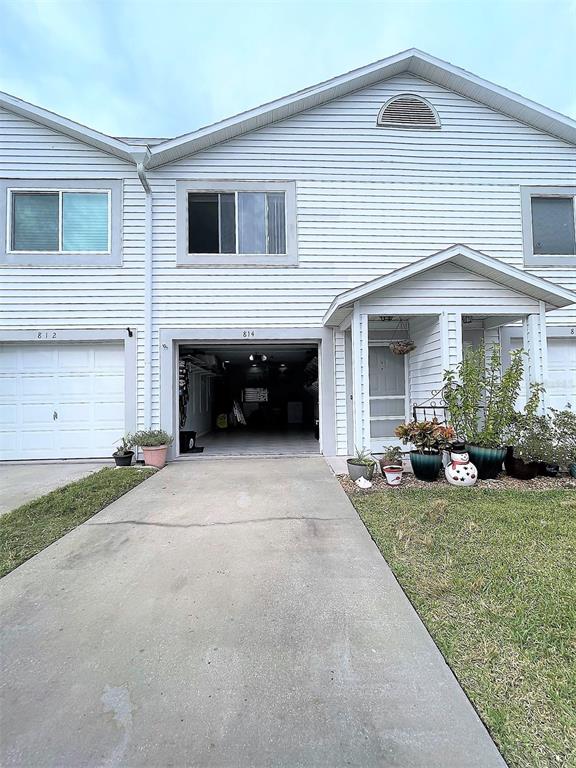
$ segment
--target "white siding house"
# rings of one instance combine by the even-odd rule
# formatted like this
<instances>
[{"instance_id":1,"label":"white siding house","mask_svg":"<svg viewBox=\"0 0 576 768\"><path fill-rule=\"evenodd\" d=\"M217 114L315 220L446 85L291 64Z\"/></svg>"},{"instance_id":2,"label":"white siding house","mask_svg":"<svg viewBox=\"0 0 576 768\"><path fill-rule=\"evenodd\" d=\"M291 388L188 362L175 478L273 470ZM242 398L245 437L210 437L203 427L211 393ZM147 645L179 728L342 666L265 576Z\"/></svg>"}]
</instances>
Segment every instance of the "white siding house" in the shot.
<instances>
[{"instance_id":1,"label":"white siding house","mask_svg":"<svg viewBox=\"0 0 576 768\"><path fill-rule=\"evenodd\" d=\"M576 209L576 122L421 52L411 50L175 140L150 141L109 138L9 96L0 96L0 459L68 458L109 455L113 439L136 428L158 425L175 434L179 430L178 361L182 349L207 347L318 348L320 448L327 455L348 453L356 446L378 450L391 439L392 428L441 387L443 369L458 363L468 339L501 341L505 351L522 344L529 354L528 379L545 381L551 406L576 401L576 253L569 248L574 231L562 216ZM238 208L242 192L259 192L259 199L282 201L284 229L272 253L192 253L189 239L190 195L218 196L218 210L235 195ZM108 195L108 243L97 251L74 246L74 205L93 201L89 195ZM26 228L26 193L60 206L55 246L42 252ZM542 200L544 227L558 215L563 234L558 254L532 247L542 220L532 218ZM389 355L389 341L410 336L417 348L399 361ZM27 251L14 240L20 226ZM194 392L193 407L206 410ZM244 235L236 228L236 249Z\"/></svg>"}]
</instances>

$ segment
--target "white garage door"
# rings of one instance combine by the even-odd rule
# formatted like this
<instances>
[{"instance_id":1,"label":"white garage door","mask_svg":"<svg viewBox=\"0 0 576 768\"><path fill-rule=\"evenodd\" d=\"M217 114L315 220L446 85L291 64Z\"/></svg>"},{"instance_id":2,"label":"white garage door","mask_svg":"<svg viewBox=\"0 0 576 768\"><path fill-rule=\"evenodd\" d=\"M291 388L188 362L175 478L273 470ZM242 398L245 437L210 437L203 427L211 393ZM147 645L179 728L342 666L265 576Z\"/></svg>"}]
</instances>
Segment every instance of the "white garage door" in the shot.
<instances>
[{"instance_id":1,"label":"white garage door","mask_svg":"<svg viewBox=\"0 0 576 768\"><path fill-rule=\"evenodd\" d=\"M549 406L560 409L565 409L567 402L571 403L572 407L576 408L576 338L565 337L561 338L548 338L548 365L547 394Z\"/></svg>"},{"instance_id":2,"label":"white garage door","mask_svg":"<svg viewBox=\"0 0 576 768\"><path fill-rule=\"evenodd\" d=\"M0 344L0 459L38 459L106 457L111 455L114 443L124 432L124 352L122 344L94 344L73 343L69 344Z\"/></svg>"}]
</instances>

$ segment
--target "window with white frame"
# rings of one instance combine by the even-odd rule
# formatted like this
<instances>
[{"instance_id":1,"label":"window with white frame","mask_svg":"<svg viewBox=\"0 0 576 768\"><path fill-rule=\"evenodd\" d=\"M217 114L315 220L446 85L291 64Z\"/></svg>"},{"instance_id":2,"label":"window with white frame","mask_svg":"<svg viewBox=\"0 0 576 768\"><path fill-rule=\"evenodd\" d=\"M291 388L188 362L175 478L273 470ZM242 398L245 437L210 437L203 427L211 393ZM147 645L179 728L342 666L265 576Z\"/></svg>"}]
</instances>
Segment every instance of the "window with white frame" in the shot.
<instances>
[{"instance_id":1,"label":"window with white frame","mask_svg":"<svg viewBox=\"0 0 576 768\"><path fill-rule=\"evenodd\" d=\"M576 266L576 187L523 187L521 194L524 255L524 261L527 266Z\"/></svg>"},{"instance_id":2,"label":"window with white frame","mask_svg":"<svg viewBox=\"0 0 576 768\"><path fill-rule=\"evenodd\" d=\"M120 264L121 181L68 181L61 183L43 181L31 182L6 180L0 183L0 204L3 230L0 263L33 266L103 266Z\"/></svg>"},{"instance_id":3,"label":"window with white frame","mask_svg":"<svg viewBox=\"0 0 576 768\"><path fill-rule=\"evenodd\" d=\"M182 264L202 264L206 263L243 265L248 264L281 264L294 263L295 257L294 231L295 227L294 184L274 182L266 183L238 182L229 185L213 182L206 183L178 182L180 188L178 195L178 261Z\"/></svg>"},{"instance_id":4,"label":"window with white frame","mask_svg":"<svg viewBox=\"0 0 576 768\"><path fill-rule=\"evenodd\" d=\"M10 189L9 194L9 251L14 252L39 253L84 253L105 254L110 252L110 191L42 190Z\"/></svg>"}]
</instances>

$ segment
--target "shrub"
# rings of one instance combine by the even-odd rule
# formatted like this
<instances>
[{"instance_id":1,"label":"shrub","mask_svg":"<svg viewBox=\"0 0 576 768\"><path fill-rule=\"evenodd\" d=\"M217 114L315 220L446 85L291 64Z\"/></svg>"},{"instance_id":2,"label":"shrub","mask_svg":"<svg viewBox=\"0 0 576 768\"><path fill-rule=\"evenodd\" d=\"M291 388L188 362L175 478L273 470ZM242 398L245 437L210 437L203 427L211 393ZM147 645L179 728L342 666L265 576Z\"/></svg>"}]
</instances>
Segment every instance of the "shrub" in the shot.
<instances>
[{"instance_id":1,"label":"shrub","mask_svg":"<svg viewBox=\"0 0 576 768\"><path fill-rule=\"evenodd\" d=\"M137 432L133 435L133 445L141 447L154 447L172 444L173 440L172 436L163 430L159 429L155 430L150 429Z\"/></svg>"},{"instance_id":2,"label":"shrub","mask_svg":"<svg viewBox=\"0 0 576 768\"><path fill-rule=\"evenodd\" d=\"M455 433L452 427L441 425L435 417L432 421L414 421L398 426L395 430L395 435L405 444L413 444L418 452L423 453L446 449L451 440L455 438Z\"/></svg>"}]
</instances>

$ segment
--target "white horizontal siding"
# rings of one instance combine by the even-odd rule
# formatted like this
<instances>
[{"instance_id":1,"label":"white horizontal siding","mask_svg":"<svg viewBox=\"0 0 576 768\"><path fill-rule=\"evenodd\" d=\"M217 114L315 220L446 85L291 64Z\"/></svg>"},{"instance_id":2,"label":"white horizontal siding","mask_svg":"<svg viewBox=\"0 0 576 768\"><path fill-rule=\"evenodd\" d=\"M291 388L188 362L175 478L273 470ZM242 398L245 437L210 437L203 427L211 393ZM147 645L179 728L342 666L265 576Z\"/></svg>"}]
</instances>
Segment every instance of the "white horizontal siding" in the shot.
<instances>
[{"instance_id":1,"label":"white horizontal siding","mask_svg":"<svg viewBox=\"0 0 576 768\"><path fill-rule=\"evenodd\" d=\"M19 179L123 179L122 267L88 268L30 268L0 267L0 327L7 329L74 329L131 327L138 331L139 369L143 370L143 321L144 195L133 166L115 157L4 110L0 110L0 178ZM143 406L143 381L141 375L138 380L138 392L134 393L141 415Z\"/></svg>"},{"instance_id":2,"label":"white horizontal siding","mask_svg":"<svg viewBox=\"0 0 576 768\"><path fill-rule=\"evenodd\" d=\"M336 329L334 332L334 348L335 362L334 366L335 374L335 411L336 433L336 447L338 455L346 455L348 444L347 425L347 405L346 382L345 357L345 333Z\"/></svg>"},{"instance_id":3,"label":"white horizontal siding","mask_svg":"<svg viewBox=\"0 0 576 768\"><path fill-rule=\"evenodd\" d=\"M427 316L420 318L411 318L409 325L411 338L416 345L416 349L408 354L409 395L411 405L418 405L429 399L436 392L441 388L443 367L442 362L441 336L439 315L434 317Z\"/></svg>"}]
</instances>

